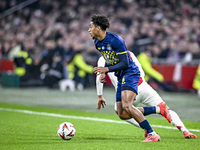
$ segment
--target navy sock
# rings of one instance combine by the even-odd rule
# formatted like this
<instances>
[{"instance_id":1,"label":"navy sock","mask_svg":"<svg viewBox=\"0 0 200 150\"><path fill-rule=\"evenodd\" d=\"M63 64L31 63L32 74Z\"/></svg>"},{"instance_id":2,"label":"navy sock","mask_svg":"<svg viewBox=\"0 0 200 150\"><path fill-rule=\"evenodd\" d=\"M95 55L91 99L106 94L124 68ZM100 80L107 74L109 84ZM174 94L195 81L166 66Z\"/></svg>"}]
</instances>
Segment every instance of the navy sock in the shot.
<instances>
[{"instance_id":1,"label":"navy sock","mask_svg":"<svg viewBox=\"0 0 200 150\"><path fill-rule=\"evenodd\" d=\"M142 121L144 122L139 123L139 124L141 128L146 130L148 135L150 133L153 132L153 130L150 125L148 121L146 120Z\"/></svg>"},{"instance_id":2,"label":"navy sock","mask_svg":"<svg viewBox=\"0 0 200 150\"><path fill-rule=\"evenodd\" d=\"M156 113L156 107L154 106L150 107L143 107L144 109L144 116L151 114Z\"/></svg>"}]
</instances>

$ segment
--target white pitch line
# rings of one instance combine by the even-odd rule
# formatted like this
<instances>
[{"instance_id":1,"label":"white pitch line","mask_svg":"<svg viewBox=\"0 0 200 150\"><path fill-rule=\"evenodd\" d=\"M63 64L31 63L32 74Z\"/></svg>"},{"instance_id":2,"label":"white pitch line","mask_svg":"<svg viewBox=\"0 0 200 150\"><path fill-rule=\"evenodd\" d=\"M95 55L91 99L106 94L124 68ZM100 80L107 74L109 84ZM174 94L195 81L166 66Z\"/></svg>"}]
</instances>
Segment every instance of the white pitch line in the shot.
<instances>
[{"instance_id":1,"label":"white pitch line","mask_svg":"<svg viewBox=\"0 0 200 150\"><path fill-rule=\"evenodd\" d=\"M1 108L0 106L0 111L6 111L15 112L29 114L37 115L48 116L54 117L67 118L75 119L88 120L93 121L108 122L113 123L126 124L130 124L124 121L119 121L108 119L93 118L89 117L75 116L66 115L51 113L42 112L38 112L27 110L16 109L6 108ZM159 125L152 125L150 126L158 128L170 129L174 129L178 130L177 129L176 127L172 127ZM196 132L200 132L200 130L196 129L187 129L190 131Z\"/></svg>"}]
</instances>

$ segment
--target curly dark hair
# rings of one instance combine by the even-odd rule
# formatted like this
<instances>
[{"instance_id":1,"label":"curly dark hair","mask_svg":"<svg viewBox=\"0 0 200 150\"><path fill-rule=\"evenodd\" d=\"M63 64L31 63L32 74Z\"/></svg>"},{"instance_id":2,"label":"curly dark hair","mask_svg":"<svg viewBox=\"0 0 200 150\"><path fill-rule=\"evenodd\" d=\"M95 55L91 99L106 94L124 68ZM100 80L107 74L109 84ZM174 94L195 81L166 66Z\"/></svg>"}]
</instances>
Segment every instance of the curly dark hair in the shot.
<instances>
[{"instance_id":1,"label":"curly dark hair","mask_svg":"<svg viewBox=\"0 0 200 150\"><path fill-rule=\"evenodd\" d=\"M93 19L91 20L95 26L100 26L103 31L104 31L108 28L110 27L109 18L103 15L96 14L91 17Z\"/></svg>"}]
</instances>

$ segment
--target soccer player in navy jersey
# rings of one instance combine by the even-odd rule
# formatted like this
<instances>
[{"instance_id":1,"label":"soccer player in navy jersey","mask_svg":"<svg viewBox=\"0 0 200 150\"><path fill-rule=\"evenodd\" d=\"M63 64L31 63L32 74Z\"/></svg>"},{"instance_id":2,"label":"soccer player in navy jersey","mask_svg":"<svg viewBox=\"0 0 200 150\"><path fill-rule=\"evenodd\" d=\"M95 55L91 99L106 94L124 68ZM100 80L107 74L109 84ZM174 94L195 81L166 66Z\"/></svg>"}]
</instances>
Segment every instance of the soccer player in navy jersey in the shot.
<instances>
[{"instance_id":1,"label":"soccer player in navy jersey","mask_svg":"<svg viewBox=\"0 0 200 150\"><path fill-rule=\"evenodd\" d=\"M139 123L140 127L147 131L147 138L143 142L156 142L161 140L160 136L153 130L149 123L144 116L137 108L133 106L133 102L135 98L138 93L138 84L140 77L140 72L137 66L130 57L131 56L127 53L127 49L123 39L118 35L110 32L106 32L106 29L110 27L109 19L103 15L92 15L90 25L88 30L94 40L95 45L97 50L99 51L106 61L105 67L94 67L94 73L101 74L100 79L102 83L105 82L105 76L107 72L115 72L115 76L117 76L118 81L118 85L116 95L116 100L118 115L122 120L133 118ZM99 103L100 106L105 104Z\"/></svg>"}]
</instances>

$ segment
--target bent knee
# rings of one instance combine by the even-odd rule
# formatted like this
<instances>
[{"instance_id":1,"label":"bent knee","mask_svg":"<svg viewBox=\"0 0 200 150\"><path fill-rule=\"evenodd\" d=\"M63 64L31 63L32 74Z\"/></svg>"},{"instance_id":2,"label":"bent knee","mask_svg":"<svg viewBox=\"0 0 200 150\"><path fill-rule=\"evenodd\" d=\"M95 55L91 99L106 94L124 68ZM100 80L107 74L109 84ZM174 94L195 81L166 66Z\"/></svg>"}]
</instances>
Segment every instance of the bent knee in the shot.
<instances>
[{"instance_id":1,"label":"bent knee","mask_svg":"<svg viewBox=\"0 0 200 150\"><path fill-rule=\"evenodd\" d=\"M121 120L125 120L130 118L126 118L128 117L123 114L118 114L118 115Z\"/></svg>"},{"instance_id":2,"label":"bent knee","mask_svg":"<svg viewBox=\"0 0 200 150\"><path fill-rule=\"evenodd\" d=\"M121 107L128 112L132 109L132 105L126 104L125 104Z\"/></svg>"},{"instance_id":3,"label":"bent knee","mask_svg":"<svg viewBox=\"0 0 200 150\"><path fill-rule=\"evenodd\" d=\"M120 112L122 113L117 112L119 113L116 115L118 115L120 119L124 120L129 119L131 118L129 114L125 111Z\"/></svg>"}]
</instances>

